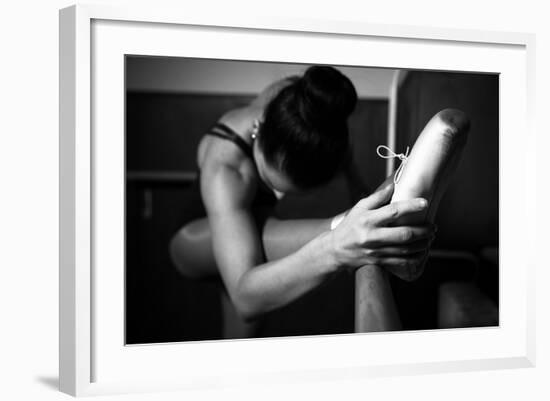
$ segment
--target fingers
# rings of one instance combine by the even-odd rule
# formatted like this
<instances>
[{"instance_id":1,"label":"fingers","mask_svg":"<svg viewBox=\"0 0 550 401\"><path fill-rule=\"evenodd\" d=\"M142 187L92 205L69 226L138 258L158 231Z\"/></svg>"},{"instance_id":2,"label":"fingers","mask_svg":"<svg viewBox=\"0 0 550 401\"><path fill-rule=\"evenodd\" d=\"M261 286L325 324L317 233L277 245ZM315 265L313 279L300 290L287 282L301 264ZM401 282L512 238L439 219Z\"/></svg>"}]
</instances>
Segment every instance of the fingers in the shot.
<instances>
[{"instance_id":1,"label":"fingers","mask_svg":"<svg viewBox=\"0 0 550 401\"><path fill-rule=\"evenodd\" d=\"M375 192L386 189L389 189L385 187L392 187L391 189L393 192L394 188L394 175L392 174L390 175L376 188Z\"/></svg>"},{"instance_id":2,"label":"fingers","mask_svg":"<svg viewBox=\"0 0 550 401\"><path fill-rule=\"evenodd\" d=\"M375 256L397 256L395 257L414 255L414 254L426 251L429 248L434 237L433 234L430 237L423 239L407 244L400 246L388 246L377 248L370 253Z\"/></svg>"},{"instance_id":3,"label":"fingers","mask_svg":"<svg viewBox=\"0 0 550 401\"><path fill-rule=\"evenodd\" d=\"M376 209L382 206L387 204L390 200L394 189L394 185L386 185L369 196L360 200L356 206L369 210Z\"/></svg>"},{"instance_id":4,"label":"fingers","mask_svg":"<svg viewBox=\"0 0 550 401\"><path fill-rule=\"evenodd\" d=\"M412 281L418 279L422 274L424 270L425 264L425 255L424 253L417 258L406 263L401 260L397 259L393 261L388 261L388 264L381 266L390 273L398 277L403 280L408 281Z\"/></svg>"},{"instance_id":5,"label":"fingers","mask_svg":"<svg viewBox=\"0 0 550 401\"><path fill-rule=\"evenodd\" d=\"M379 226L384 226L396 221L401 218L412 214L424 211L428 206L428 202L422 198L416 198L414 199L399 201L385 206L373 211L369 217L369 221Z\"/></svg>"},{"instance_id":6,"label":"fingers","mask_svg":"<svg viewBox=\"0 0 550 401\"><path fill-rule=\"evenodd\" d=\"M431 239L434 233L434 228L431 224L426 226L410 226L388 227L381 227L372 231L369 240L369 245L372 246L381 247L394 245L411 244L417 241L425 239Z\"/></svg>"},{"instance_id":7,"label":"fingers","mask_svg":"<svg viewBox=\"0 0 550 401\"><path fill-rule=\"evenodd\" d=\"M401 273L403 275L404 272L410 270L414 270L423 260L426 254L425 252L420 252L406 257L395 257L381 258L377 261L376 265L383 267L391 271L392 273L397 274Z\"/></svg>"}]
</instances>

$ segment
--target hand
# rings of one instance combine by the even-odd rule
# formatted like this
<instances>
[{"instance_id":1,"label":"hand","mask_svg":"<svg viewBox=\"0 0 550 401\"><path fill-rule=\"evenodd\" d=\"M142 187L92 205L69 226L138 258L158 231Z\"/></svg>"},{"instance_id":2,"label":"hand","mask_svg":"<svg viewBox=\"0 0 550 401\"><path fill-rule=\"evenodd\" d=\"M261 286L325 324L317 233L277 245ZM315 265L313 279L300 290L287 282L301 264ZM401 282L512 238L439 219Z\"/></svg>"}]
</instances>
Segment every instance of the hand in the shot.
<instances>
[{"instance_id":1,"label":"hand","mask_svg":"<svg viewBox=\"0 0 550 401\"><path fill-rule=\"evenodd\" d=\"M435 226L431 224L427 224L415 226L393 226L398 220L424 211L428 207L425 199L419 198L387 204L391 198L393 191L393 185L388 185L370 196L359 201L349 212L343 220L331 233L334 256L337 264L343 268L353 270L365 265L375 265L385 268L390 272L403 279L409 281L416 279L421 273L429 247L434 238Z\"/></svg>"}]
</instances>

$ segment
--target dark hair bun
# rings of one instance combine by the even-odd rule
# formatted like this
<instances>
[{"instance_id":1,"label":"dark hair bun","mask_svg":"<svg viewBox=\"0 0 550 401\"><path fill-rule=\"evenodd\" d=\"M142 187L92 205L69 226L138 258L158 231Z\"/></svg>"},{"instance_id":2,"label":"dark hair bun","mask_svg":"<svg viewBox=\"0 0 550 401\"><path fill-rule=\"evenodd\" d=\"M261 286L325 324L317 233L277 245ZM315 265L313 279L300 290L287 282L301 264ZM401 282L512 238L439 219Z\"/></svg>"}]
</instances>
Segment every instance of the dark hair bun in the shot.
<instances>
[{"instance_id":1,"label":"dark hair bun","mask_svg":"<svg viewBox=\"0 0 550 401\"><path fill-rule=\"evenodd\" d=\"M266 161L286 174L298 188L313 188L327 182L341 170L350 156L348 124L347 119L354 109L357 101L357 94L351 81L336 69L328 66L311 66L303 75L289 77L290 83L282 88L266 106L264 113L264 119L258 141L259 146Z\"/></svg>"},{"instance_id":2,"label":"dark hair bun","mask_svg":"<svg viewBox=\"0 0 550 401\"><path fill-rule=\"evenodd\" d=\"M302 77L296 81L298 101L300 112L306 121L310 121L314 126L316 122L321 123L343 123L353 111L357 101L357 93L352 83L348 78L335 68L327 66L313 66L308 68Z\"/></svg>"}]
</instances>

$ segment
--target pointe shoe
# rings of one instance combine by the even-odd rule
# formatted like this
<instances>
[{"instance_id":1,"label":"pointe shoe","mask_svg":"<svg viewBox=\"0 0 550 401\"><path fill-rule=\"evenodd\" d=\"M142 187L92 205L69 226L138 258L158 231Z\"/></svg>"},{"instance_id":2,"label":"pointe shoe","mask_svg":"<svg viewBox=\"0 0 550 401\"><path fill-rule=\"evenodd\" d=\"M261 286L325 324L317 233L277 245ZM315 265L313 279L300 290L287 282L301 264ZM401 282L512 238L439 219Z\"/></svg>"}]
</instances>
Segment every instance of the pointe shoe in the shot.
<instances>
[{"instance_id":1,"label":"pointe shoe","mask_svg":"<svg viewBox=\"0 0 550 401\"><path fill-rule=\"evenodd\" d=\"M399 224L412 224L426 222L433 222L441 199L457 166L467 139L470 123L468 118L462 111L454 109L444 109L436 114L428 123L418 137L407 160L400 177L395 186L392 202L419 197L425 198L430 205L427 210L403 221L399 221Z\"/></svg>"},{"instance_id":2,"label":"pointe shoe","mask_svg":"<svg viewBox=\"0 0 550 401\"><path fill-rule=\"evenodd\" d=\"M395 225L433 223L441 199L455 171L466 143L470 124L469 120L463 112L455 109L444 109L436 114L428 123L418 137L404 167L398 182L395 187L391 202L419 197L425 198L428 202L428 208L424 211L399 220ZM422 261L416 266L416 270L411 273L410 281L422 275L428 256L427 252Z\"/></svg>"}]
</instances>

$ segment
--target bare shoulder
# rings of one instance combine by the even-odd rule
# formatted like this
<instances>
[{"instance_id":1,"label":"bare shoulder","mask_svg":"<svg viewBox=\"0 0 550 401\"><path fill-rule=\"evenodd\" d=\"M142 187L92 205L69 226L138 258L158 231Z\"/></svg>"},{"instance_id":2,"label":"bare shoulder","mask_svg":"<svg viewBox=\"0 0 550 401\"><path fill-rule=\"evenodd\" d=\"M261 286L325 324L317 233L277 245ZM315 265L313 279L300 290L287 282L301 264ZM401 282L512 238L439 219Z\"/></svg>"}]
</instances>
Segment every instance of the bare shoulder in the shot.
<instances>
[{"instance_id":1,"label":"bare shoulder","mask_svg":"<svg viewBox=\"0 0 550 401\"><path fill-rule=\"evenodd\" d=\"M233 142L210 135L204 135L199 144L197 152L197 164L202 171L206 165L213 164L224 163L242 169L246 169L250 162L249 158L243 153L242 149L236 146ZM251 140L249 131L253 120L247 108L241 108L237 109L233 109L223 114L217 121L222 123L231 129L247 143L251 145Z\"/></svg>"},{"instance_id":2,"label":"bare shoulder","mask_svg":"<svg viewBox=\"0 0 550 401\"><path fill-rule=\"evenodd\" d=\"M222 162L208 163L201 171L201 194L206 207L209 213L220 213L231 210L247 208L251 205L256 189L257 182L252 175L236 166Z\"/></svg>"}]
</instances>

